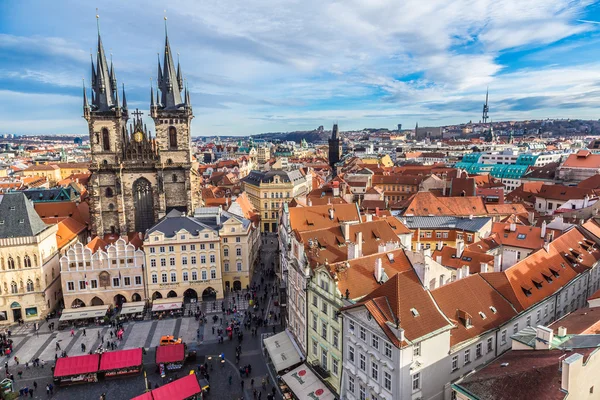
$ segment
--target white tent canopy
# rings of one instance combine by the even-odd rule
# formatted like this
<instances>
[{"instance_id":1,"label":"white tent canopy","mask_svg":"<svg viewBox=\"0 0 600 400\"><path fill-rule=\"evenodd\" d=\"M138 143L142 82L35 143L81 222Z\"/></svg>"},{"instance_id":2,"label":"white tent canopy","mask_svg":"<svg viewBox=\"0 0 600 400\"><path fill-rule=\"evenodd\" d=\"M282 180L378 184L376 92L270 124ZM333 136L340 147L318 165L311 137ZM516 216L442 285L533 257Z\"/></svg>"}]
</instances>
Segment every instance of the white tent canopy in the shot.
<instances>
[{"instance_id":1,"label":"white tent canopy","mask_svg":"<svg viewBox=\"0 0 600 400\"><path fill-rule=\"evenodd\" d=\"M264 344L277 372L284 370L301 362L301 356L288 331L284 331L263 340Z\"/></svg>"},{"instance_id":2,"label":"white tent canopy","mask_svg":"<svg viewBox=\"0 0 600 400\"><path fill-rule=\"evenodd\" d=\"M335 396L331 392L319 378L310 370L306 364L302 364L302 365L291 371L282 377L283 380L298 399L309 399L330 400L334 400Z\"/></svg>"},{"instance_id":3,"label":"white tent canopy","mask_svg":"<svg viewBox=\"0 0 600 400\"><path fill-rule=\"evenodd\" d=\"M144 301L140 301L138 302L126 303L122 304L121 312L120 313L121 315L130 314L134 314L143 312L145 307L145 303Z\"/></svg>"},{"instance_id":4,"label":"white tent canopy","mask_svg":"<svg viewBox=\"0 0 600 400\"><path fill-rule=\"evenodd\" d=\"M60 321L67 321L80 319L95 318L100 318L104 317L107 313L109 309L109 305L101 305L97 306L80 307L73 309L64 309L59 320Z\"/></svg>"}]
</instances>

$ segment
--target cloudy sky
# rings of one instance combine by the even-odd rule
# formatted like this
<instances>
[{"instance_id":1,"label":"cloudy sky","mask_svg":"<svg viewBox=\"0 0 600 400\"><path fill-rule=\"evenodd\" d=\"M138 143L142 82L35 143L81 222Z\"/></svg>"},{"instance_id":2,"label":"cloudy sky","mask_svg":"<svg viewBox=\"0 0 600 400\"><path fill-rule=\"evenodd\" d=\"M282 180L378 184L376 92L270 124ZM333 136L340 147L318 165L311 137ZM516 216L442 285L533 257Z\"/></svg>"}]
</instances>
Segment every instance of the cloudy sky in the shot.
<instances>
[{"instance_id":1,"label":"cloudy sky","mask_svg":"<svg viewBox=\"0 0 600 400\"><path fill-rule=\"evenodd\" d=\"M490 89L490 114L493 120L557 117L598 118L600 113L600 6L592 1L566 0L248 0L97 1L65 0L57 1L33 0L29 1L0 1L0 133L87 133L82 114L82 80L90 81L90 50L96 53L96 5L99 9L100 28L106 52L112 55L119 82L126 85L129 107L148 111L150 78L156 76L157 52L163 52L165 3L171 51L179 53L182 69L190 88L194 110L193 135L244 134L311 129L338 121L342 130L376 127L394 128L400 122L405 127L459 123L479 119L487 85Z\"/></svg>"}]
</instances>

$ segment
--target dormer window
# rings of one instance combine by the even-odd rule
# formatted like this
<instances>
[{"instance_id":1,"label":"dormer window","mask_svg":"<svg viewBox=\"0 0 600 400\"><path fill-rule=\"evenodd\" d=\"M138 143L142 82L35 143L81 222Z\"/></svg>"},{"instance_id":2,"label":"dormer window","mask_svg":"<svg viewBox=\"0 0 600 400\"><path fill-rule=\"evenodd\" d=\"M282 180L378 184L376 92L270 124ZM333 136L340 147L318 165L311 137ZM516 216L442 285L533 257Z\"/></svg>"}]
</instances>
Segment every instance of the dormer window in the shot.
<instances>
[{"instance_id":1,"label":"dormer window","mask_svg":"<svg viewBox=\"0 0 600 400\"><path fill-rule=\"evenodd\" d=\"M415 308L411 308L410 310L413 316L414 317L420 316L419 315L418 309L417 311Z\"/></svg>"},{"instance_id":2,"label":"dormer window","mask_svg":"<svg viewBox=\"0 0 600 400\"><path fill-rule=\"evenodd\" d=\"M483 312L479 312L479 316L483 319L485 320L487 318L485 314Z\"/></svg>"},{"instance_id":3,"label":"dormer window","mask_svg":"<svg viewBox=\"0 0 600 400\"><path fill-rule=\"evenodd\" d=\"M536 279L532 279L532 281L537 289L541 289L542 287L542 283L541 281Z\"/></svg>"},{"instance_id":4,"label":"dormer window","mask_svg":"<svg viewBox=\"0 0 600 400\"><path fill-rule=\"evenodd\" d=\"M493 306L491 306L489 307L493 314L496 314L497 313L497 309Z\"/></svg>"},{"instance_id":5,"label":"dormer window","mask_svg":"<svg viewBox=\"0 0 600 400\"><path fill-rule=\"evenodd\" d=\"M517 239L522 240L524 240L526 238L526 234L518 234L517 237Z\"/></svg>"},{"instance_id":6,"label":"dormer window","mask_svg":"<svg viewBox=\"0 0 600 400\"><path fill-rule=\"evenodd\" d=\"M10 211L15 211L16 207L15 209L15 206L11 206L10 209Z\"/></svg>"}]
</instances>

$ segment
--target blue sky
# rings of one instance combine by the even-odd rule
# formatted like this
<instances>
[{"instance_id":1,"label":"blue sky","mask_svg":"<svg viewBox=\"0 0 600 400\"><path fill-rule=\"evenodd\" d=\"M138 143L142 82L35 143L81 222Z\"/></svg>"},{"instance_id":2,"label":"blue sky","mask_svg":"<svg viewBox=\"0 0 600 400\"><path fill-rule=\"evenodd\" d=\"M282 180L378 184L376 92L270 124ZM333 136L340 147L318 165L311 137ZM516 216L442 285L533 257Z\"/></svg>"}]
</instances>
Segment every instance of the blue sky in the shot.
<instances>
[{"instance_id":1,"label":"blue sky","mask_svg":"<svg viewBox=\"0 0 600 400\"><path fill-rule=\"evenodd\" d=\"M490 115L493 120L547 118L598 118L600 113L600 23L600 5L590 1L566 0L283 0L170 0L167 6L169 36L173 52L180 53L182 71L189 84L195 116L192 126L194 135L245 135L263 132L311 129L338 121L342 130L376 127L394 128L400 122L406 127L459 123L479 119L487 85L490 89ZM74 0L0 1L0 133L88 133L82 114L82 78L90 82L90 50L96 53L96 7L99 7L100 27L106 53L112 53L119 84L125 83L129 107L148 111L150 79L156 77L157 51L162 53L164 40L164 14L166 2L132 0L87 2Z\"/></svg>"}]
</instances>

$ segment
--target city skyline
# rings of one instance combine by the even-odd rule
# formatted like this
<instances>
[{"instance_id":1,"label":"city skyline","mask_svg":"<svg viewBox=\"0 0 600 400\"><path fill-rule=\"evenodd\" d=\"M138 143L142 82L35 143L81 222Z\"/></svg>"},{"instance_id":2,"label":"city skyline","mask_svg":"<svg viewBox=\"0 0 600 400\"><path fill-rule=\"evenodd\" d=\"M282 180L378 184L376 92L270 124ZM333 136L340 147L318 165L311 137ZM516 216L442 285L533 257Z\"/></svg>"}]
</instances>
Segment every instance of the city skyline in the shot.
<instances>
[{"instance_id":1,"label":"city skyline","mask_svg":"<svg viewBox=\"0 0 600 400\"><path fill-rule=\"evenodd\" d=\"M290 4L283 10L267 0L242 9L233 2L198 5L190 1L179 1L166 9L171 47L179 53L196 115L192 128L193 136L250 134L311 129L338 121L342 131L372 126L393 128L400 122L405 127L447 124L479 120L487 86L491 87L489 117L493 120L555 117L596 119L600 79L600 59L593 50L600 44L600 8L590 2L545 1L531 2L503 1L488 4L484 1L421 4L408 2L400 5L383 0L366 4L310 3ZM31 13L31 4L3 3L0 9L0 120L3 133L88 133L82 114L82 77L90 88L89 48L96 49L96 8L67 0L57 5L34 2L38 12ZM100 27L106 52L111 52L119 84L125 84L130 109L139 108L148 115L150 78L156 79L156 54L162 50L164 5L154 2L143 8L138 1L122 5L111 1L99 3Z\"/></svg>"}]
</instances>

